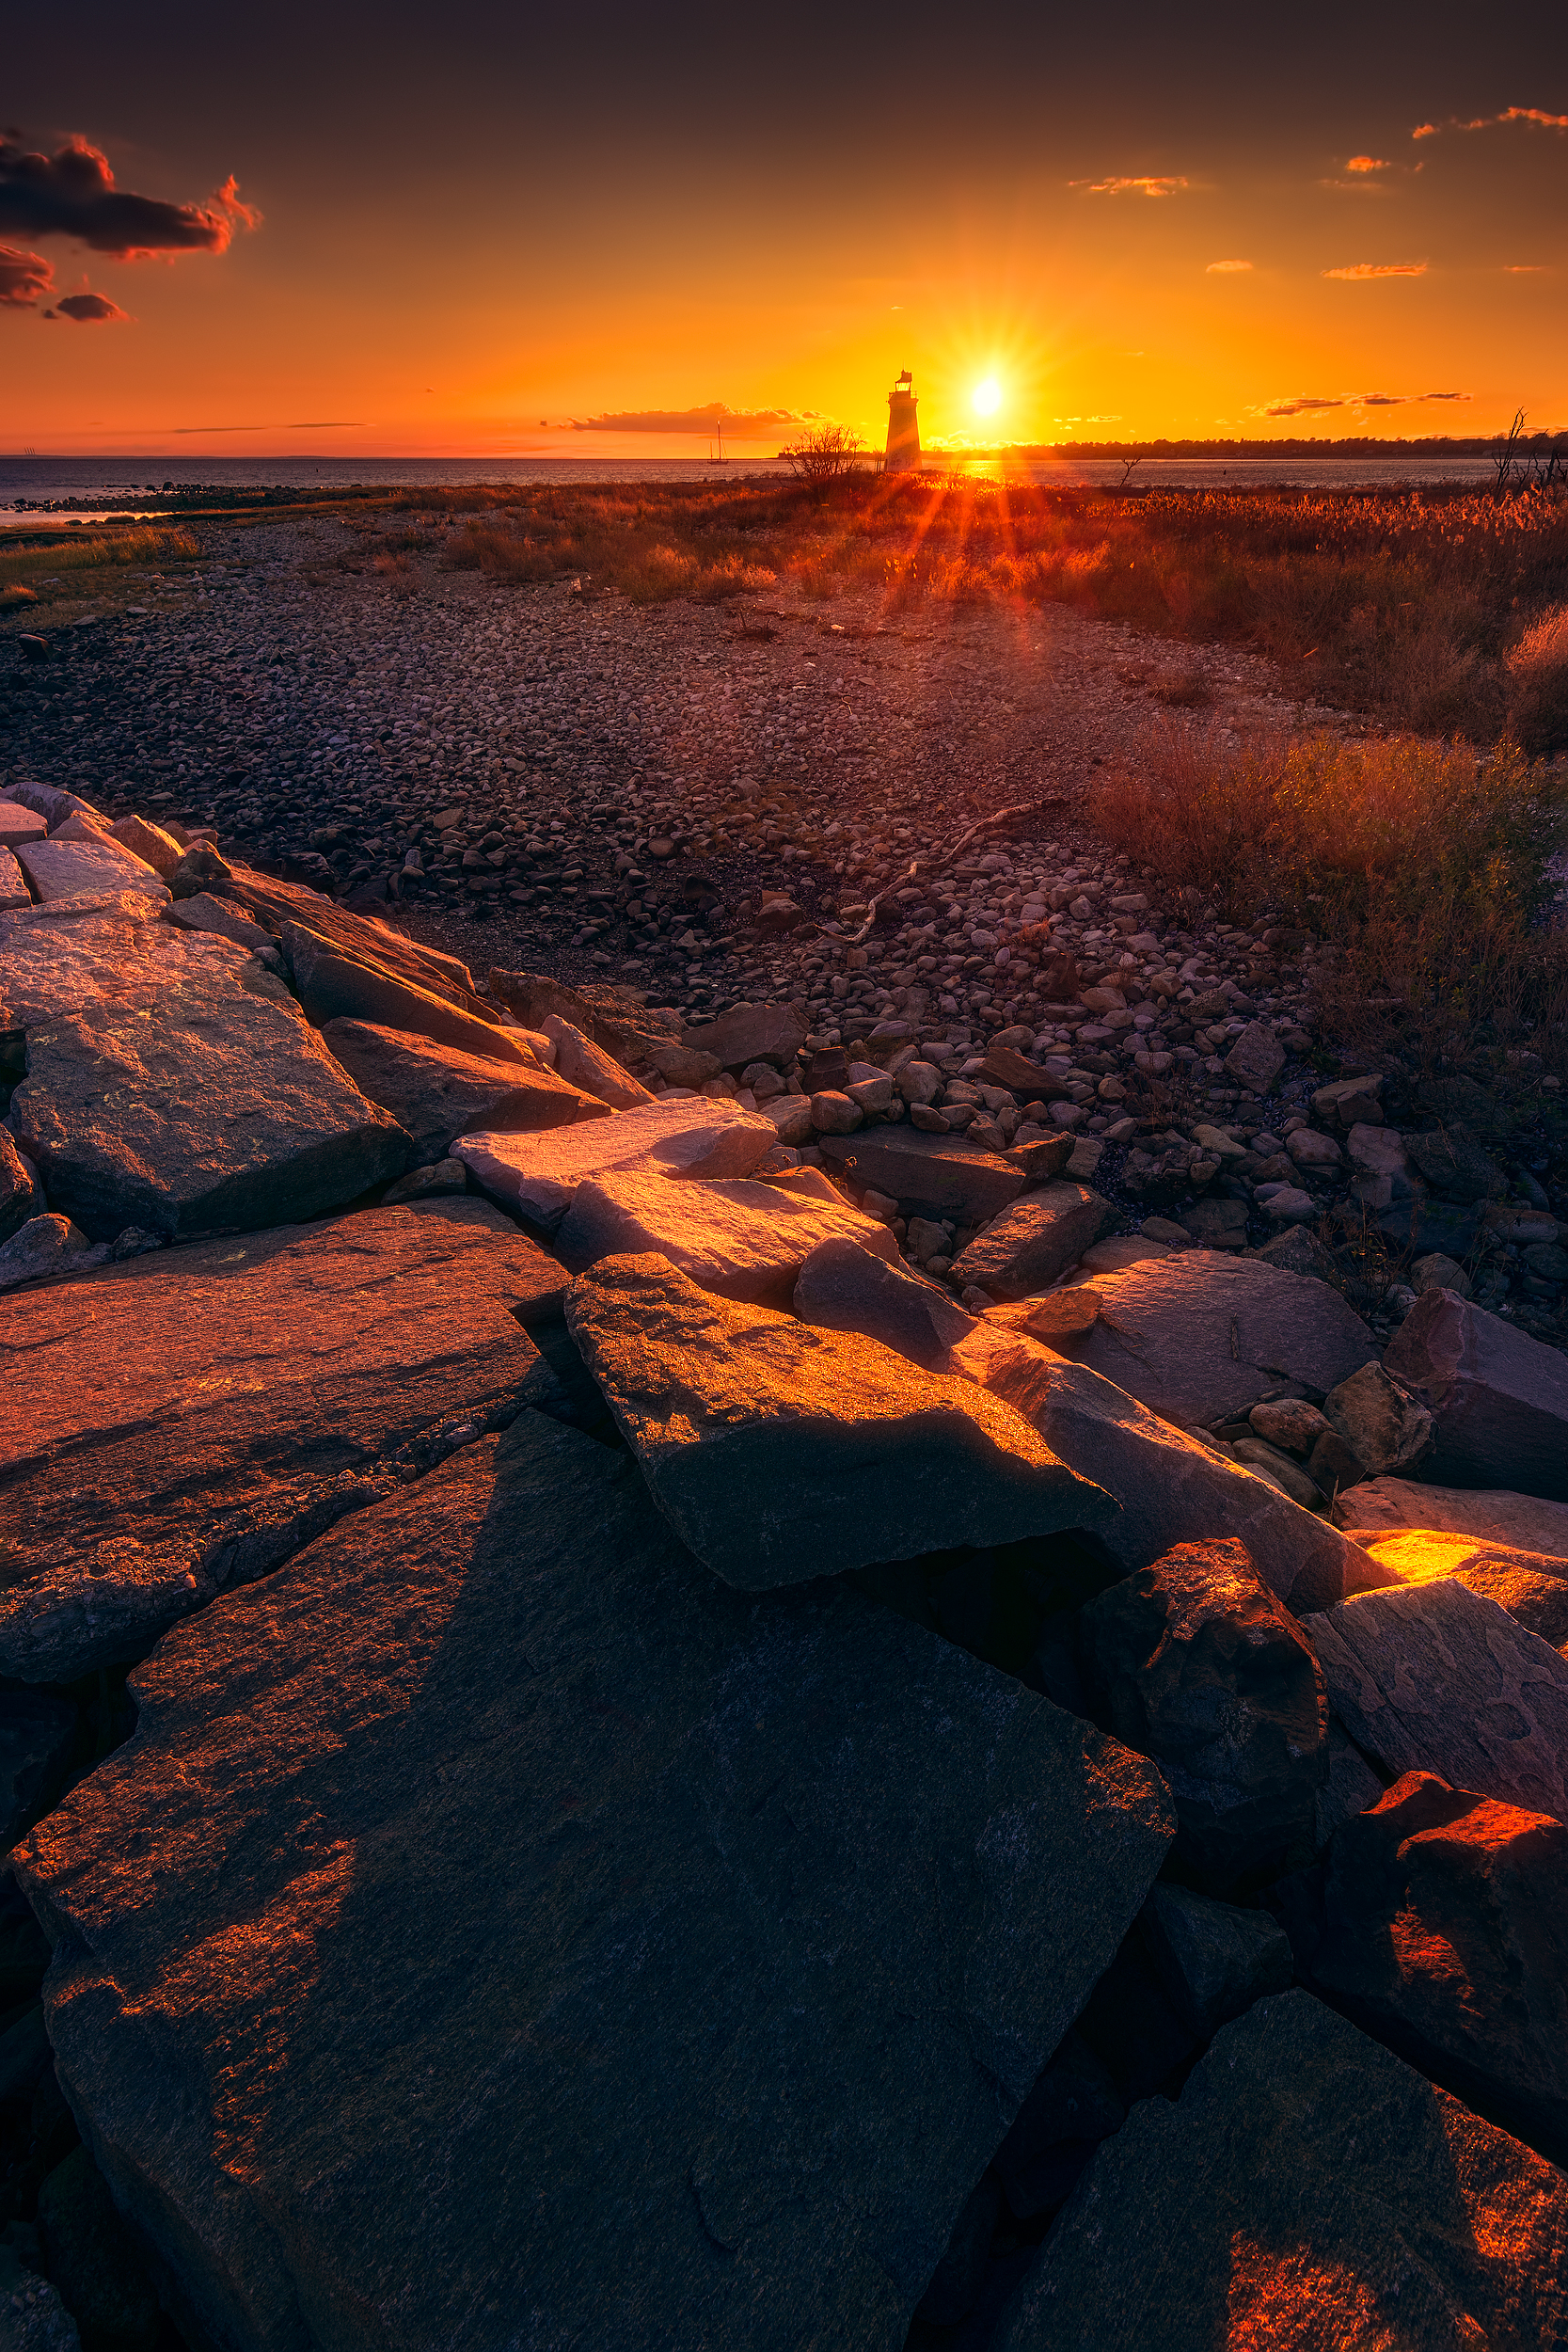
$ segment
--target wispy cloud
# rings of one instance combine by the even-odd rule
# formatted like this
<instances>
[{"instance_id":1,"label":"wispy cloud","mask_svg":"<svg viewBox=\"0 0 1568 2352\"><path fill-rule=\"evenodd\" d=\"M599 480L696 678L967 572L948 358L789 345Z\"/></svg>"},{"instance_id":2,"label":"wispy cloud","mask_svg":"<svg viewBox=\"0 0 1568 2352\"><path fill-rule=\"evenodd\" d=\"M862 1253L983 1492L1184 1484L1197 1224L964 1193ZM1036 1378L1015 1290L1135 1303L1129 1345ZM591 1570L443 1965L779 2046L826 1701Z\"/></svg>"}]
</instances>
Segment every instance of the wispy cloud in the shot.
<instances>
[{"instance_id":1,"label":"wispy cloud","mask_svg":"<svg viewBox=\"0 0 1568 2352\"><path fill-rule=\"evenodd\" d=\"M1509 264L1501 265L1503 274L1543 274L1547 265L1536 264Z\"/></svg>"},{"instance_id":2,"label":"wispy cloud","mask_svg":"<svg viewBox=\"0 0 1568 2352\"><path fill-rule=\"evenodd\" d=\"M0 230L29 236L64 235L102 254L126 261L195 250L221 253L228 248L237 229L258 228L261 215L242 201L231 175L205 204L178 204L119 189L104 154L79 136L70 139L52 155L27 151L9 137L0 137Z\"/></svg>"},{"instance_id":3,"label":"wispy cloud","mask_svg":"<svg viewBox=\"0 0 1568 2352\"><path fill-rule=\"evenodd\" d=\"M105 296L90 291L59 298L43 315L48 318L59 316L77 323L101 323L128 322L130 314Z\"/></svg>"},{"instance_id":4,"label":"wispy cloud","mask_svg":"<svg viewBox=\"0 0 1568 2352\"><path fill-rule=\"evenodd\" d=\"M53 292L53 266L44 257L7 245L0 245L0 309L31 309Z\"/></svg>"},{"instance_id":5,"label":"wispy cloud","mask_svg":"<svg viewBox=\"0 0 1568 2352\"><path fill-rule=\"evenodd\" d=\"M1437 136L1442 129L1468 133L1517 124L1568 133L1568 114L1553 114L1541 108L1511 106L1492 116L1465 119L1453 118L1442 126L1428 122L1415 127L1410 135L1414 140Z\"/></svg>"},{"instance_id":6,"label":"wispy cloud","mask_svg":"<svg viewBox=\"0 0 1568 2352\"><path fill-rule=\"evenodd\" d=\"M1081 180L1069 182L1069 186L1085 189L1089 194L1118 195L1131 193L1151 198L1165 198L1188 188L1189 181L1184 176L1117 176L1097 182Z\"/></svg>"},{"instance_id":7,"label":"wispy cloud","mask_svg":"<svg viewBox=\"0 0 1568 2352\"><path fill-rule=\"evenodd\" d=\"M1250 261L1242 259L1227 259L1214 262L1207 265L1206 274L1235 274L1250 272L1254 266Z\"/></svg>"},{"instance_id":8,"label":"wispy cloud","mask_svg":"<svg viewBox=\"0 0 1568 2352\"><path fill-rule=\"evenodd\" d=\"M1323 270L1321 274L1324 278L1356 282L1393 278L1415 278L1426 274L1429 264L1424 261L1415 262L1360 263Z\"/></svg>"},{"instance_id":9,"label":"wispy cloud","mask_svg":"<svg viewBox=\"0 0 1568 2352\"><path fill-rule=\"evenodd\" d=\"M1379 159L1363 153L1347 159L1344 168L1352 174L1369 174L1393 167L1389 159Z\"/></svg>"},{"instance_id":10,"label":"wispy cloud","mask_svg":"<svg viewBox=\"0 0 1568 2352\"><path fill-rule=\"evenodd\" d=\"M1338 395L1320 395L1299 394L1278 399L1249 410L1249 414L1278 418L1349 408L1354 410L1375 409L1413 405L1468 402L1473 396L1463 391L1433 391L1421 394L1393 394L1376 391Z\"/></svg>"},{"instance_id":11,"label":"wispy cloud","mask_svg":"<svg viewBox=\"0 0 1568 2352\"><path fill-rule=\"evenodd\" d=\"M677 411L610 412L571 420L573 430L623 433L711 433L721 421L743 437L752 433L767 434L783 426L816 421L821 412L789 410L782 408L736 409L720 402Z\"/></svg>"}]
</instances>

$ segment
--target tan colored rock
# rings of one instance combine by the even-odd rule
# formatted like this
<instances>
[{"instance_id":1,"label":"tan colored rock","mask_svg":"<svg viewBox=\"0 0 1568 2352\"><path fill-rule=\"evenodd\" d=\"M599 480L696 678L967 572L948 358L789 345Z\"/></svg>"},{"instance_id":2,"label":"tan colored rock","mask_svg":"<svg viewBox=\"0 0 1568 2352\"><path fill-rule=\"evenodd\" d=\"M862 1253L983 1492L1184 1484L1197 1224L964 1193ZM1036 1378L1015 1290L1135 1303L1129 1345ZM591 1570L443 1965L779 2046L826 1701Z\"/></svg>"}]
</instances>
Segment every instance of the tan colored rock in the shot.
<instances>
[{"instance_id":1,"label":"tan colored rock","mask_svg":"<svg viewBox=\"0 0 1568 2352\"><path fill-rule=\"evenodd\" d=\"M12 850L24 844L40 840L47 835L49 828L46 816L8 799L0 798L0 845Z\"/></svg>"},{"instance_id":2,"label":"tan colored rock","mask_svg":"<svg viewBox=\"0 0 1568 2352\"><path fill-rule=\"evenodd\" d=\"M632 1110L537 1136L480 1131L463 1136L453 1148L484 1189L549 1231L559 1225L580 1184L646 1162L653 1172L697 1177L746 1177L778 1144L772 1121L713 1098L694 1097L649 1103Z\"/></svg>"},{"instance_id":3,"label":"tan colored rock","mask_svg":"<svg viewBox=\"0 0 1568 2352\"><path fill-rule=\"evenodd\" d=\"M168 920L181 930L214 932L247 948L251 953L278 955L277 947L272 934L247 917L235 903L204 892L171 903L166 914Z\"/></svg>"},{"instance_id":4,"label":"tan colored rock","mask_svg":"<svg viewBox=\"0 0 1568 2352\"><path fill-rule=\"evenodd\" d=\"M458 1136L470 1128L533 1133L609 1118L604 1104L531 1061L486 1059L426 1038L350 1020L333 1020L323 1026L322 1041L369 1100L377 1104L405 1129L420 1157L444 1156Z\"/></svg>"},{"instance_id":5,"label":"tan colored rock","mask_svg":"<svg viewBox=\"0 0 1568 2352\"><path fill-rule=\"evenodd\" d=\"M1379 1363L1370 1362L1328 1391L1323 1412L1369 1474L1404 1476L1415 1470L1432 1451L1434 1421L1418 1397L1394 1381Z\"/></svg>"},{"instance_id":6,"label":"tan colored rock","mask_svg":"<svg viewBox=\"0 0 1568 2352\"><path fill-rule=\"evenodd\" d=\"M1089 1280L1014 1303L999 1305L989 1311L985 1319L1001 1330L1017 1332L1056 1351L1091 1330L1101 1308L1101 1294Z\"/></svg>"},{"instance_id":7,"label":"tan colored rock","mask_svg":"<svg viewBox=\"0 0 1568 2352\"><path fill-rule=\"evenodd\" d=\"M1351 1539L1364 1542L1369 1535L1428 1530L1465 1534L1499 1547L1541 1553L1568 1563L1568 1503L1506 1490L1452 1488L1384 1476L1355 1486L1346 1511L1355 1521Z\"/></svg>"},{"instance_id":8,"label":"tan colored rock","mask_svg":"<svg viewBox=\"0 0 1568 2352\"><path fill-rule=\"evenodd\" d=\"M83 896L130 892L149 897L161 904L168 901L168 888L151 867L116 843L102 836L91 839L66 840L47 839L21 844L15 854L36 898L43 903Z\"/></svg>"},{"instance_id":9,"label":"tan colored rock","mask_svg":"<svg viewBox=\"0 0 1568 2352\"><path fill-rule=\"evenodd\" d=\"M867 1249L859 1236L823 1240L801 1263L792 1294L791 1308L798 1320L824 1328L861 1333L925 1367L936 1366L949 1346L967 1334L974 1322L941 1286L901 1266L895 1254L890 1259Z\"/></svg>"},{"instance_id":10,"label":"tan colored rock","mask_svg":"<svg viewBox=\"0 0 1568 2352\"><path fill-rule=\"evenodd\" d=\"M1328 1285L1261 1263L1197 1250L1134 1264L1122 1273L1095 1278L1103 1298L1101 1319L1070 1352L1163 1417L1184 1426L1208 1426L1259 1401L1265 1391L1291 1382L1325 1392L1377 1355L1376 1345L1365 1325Z\"/></svg>"},{"instance_id":11,"label":"tan colored rock","mask_svg":"<svg viewBox=\"0 0 1568 2352\"><path fill-rule=\"evenodd\" d=\"M1142 1568L1182 1543L1228 1536L1240 1537L1263 1581L1292 1609L1322 1608L1366 1585L1393 1582L1394 1577L1322 1518L1301 1509L1271 1483L1158 1417L1093 1371L1053 1353L988 1316L947 1358L947 1367L981 1382L1022 1412L1057 1455L1113 1494L1120 1505L1120 1518L1101 1531L1101 1540L1127 1570Z\"/></svg>"},{"instance_id":12,"label":"tan colored rock","mask_svg":"<svg viewBox=\"0 0 1568 2352\"><path fill-rule=\"evenodd\" d=\"M160 905L143 894L117 892L98 898L35 906L0 914L0 1035L20 1036L32 1027L104 1003L147 1009L191 971L193 955L201 950L159 919ZM212 950L221 967L233 965L233 946L214 942Z\"/></svg>"},{"instance_id":13,"label":"tan colored rock","mask_svg":"<svg viewBox=\"0 0 1568 2352\"><path fill-rule=\"evenodd\" d=\"M546 1015L542 1029L556 1045L555 1067L560 1076L571 1086L619 1111L655 1099L650 1092L621 1067L619 1063L562 1016L553 1013Z\"/></svg>"},{"instance_id":14,"label":"tan colored rock","mask_svg":"<svg viewBox=\"0 0 1568 2352\"><path fill-rule=\"evenodd\" d=\"M487 1059L533 1066L534 1057L515 1032L491 1020L478 1018L449 998L420 986L391 970L339 953L332 944L297 923L287 921L282 925L282 943L306 1015L318 1029L333 1019L348 1018L429 1039Z\"/></svg>"},{"instance_id":15,"label":"tan colored rock","mask_svg":"<svg viewBox=\"0 0 1568 2352\"><path fill-rule=\"evenodd\" d=\"M1449 1784L1568 1822L1568 1662L1544 1641L1528 1632L1496 1603L1451 1579L1363 1594L1303 1623L1326 1674L1332 1708L1359 1747L1392 1773L1434 1772Z\"/></svg>"},{"instance_id":16,"label":"tan colored rock","mask_svg":"<svg viewBox=\"0 0 1568 2352\"><path fill-rule=\"evenodd\" d=\"M515 1317L556 1269L496 1211L478 1201L449 1200L159 1252L0 1299L0 1359L29 1368L9 1389L0 1455L9 1505L0 1549L0 1676L55 1683L143 1653L162 1630L225 1590L268 1573L325 1526L409 1479L553 1387Z\"/></svg>"},{"instance_id":17,"label":"tan colored rock","mask_svg":"<svg viewBox=\"0 0 1568 2352\"><path fill-rule=\"evenodd\" d=\"M171 881L184 852L182 845L162 827L136 815L129 815L107 826L108 835L159 873L166 882Z\"/></svg>"},{"instance_id":18,"label":"tan colored rock","mask_svg":"<svg viewBox=\"0 0 1568 2352\"><path fill-rule=\"evenodd\" d=\"M1069 1470L1017 1413L965 1380L918 1367L877 1342L715 1298L663 1260L649 1256L606 1260L572 1286L567 1324L636 1454L654 1498L688 1548L726 1581L753 1591L960 1545L1002 1543L1067 1527L1102 1527L1116 1513L1101 1487Z\"/></svg>"},{"instance_id":19,"label":"tan colored rock","mask_svg":"<svg viewBox=\"0 0 1568 2352\"><path fill-rule=\"evenodd\" d=\"M1046 1289L1098 1239L1114 1214L1109 1202L1087 1186L1055 1180L1018 1200L997 1216L954 1263L954 1281L984 1290L999 1301L1018 1299Z\"/></svg>"},{"instance_id":20,"label":"tan colored rock","mask_svg":"<svg viewBox=\"0 0 1568 2352\"><path fill-rule=\"evenodd\" d=\"M615 1170L580 1185L552 1239L562 1260L576 1271L606 1259L659 1254L705 1290L722 1297L786 1311L803 1262L822 1242L843 1238L893 1266L900 1263L896 1240L885 1227L861 1214L836 1195L830 1200L753 1180L676 1180L650 1166Z\"/></svg>"},{"instance_id":21,"label":"tan colored rock","mask_svg":"<svg viewBox=\"0 0 1568 2352\"><path fill-rule=\"evenodd\" d=\"M0 913L33 905L32 896L19 865L9 850L0 847Z\"/></svg>"}]
</instances>

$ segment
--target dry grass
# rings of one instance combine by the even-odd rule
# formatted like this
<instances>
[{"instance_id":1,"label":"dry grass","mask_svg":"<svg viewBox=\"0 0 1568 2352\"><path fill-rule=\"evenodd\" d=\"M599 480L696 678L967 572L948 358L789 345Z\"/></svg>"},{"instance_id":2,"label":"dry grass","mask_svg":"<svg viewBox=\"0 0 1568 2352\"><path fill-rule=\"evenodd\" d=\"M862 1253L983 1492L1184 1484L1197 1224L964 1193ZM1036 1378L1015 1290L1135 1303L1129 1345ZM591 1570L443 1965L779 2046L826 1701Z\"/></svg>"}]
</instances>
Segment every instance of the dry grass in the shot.
<instances>
[{"instance_id":1,"label":"dry grass","mask_svg":"<svg viewBox=\"0 0 1568 2352\"><path fill-rule=\"evenodd\" d=\"M648 603L684 597L719 601L784 583L814 602L869 593L890 615L928 607L1066 601L1180 642L1243 644L1298 672L1301 691L1375 714L1389 727L1494 741L1510 731L1530 750L1568 745L1568 664L1562 660L1560 613L1568 588L1568 497L1532 492L1499 501L1473 491L1333 493L1159 491L1138 497L899 476L849 478L826 486L770 482L407 491L384 501L410 552L438 548L440 563L519 585L572 575ZM1181 707L1202 707L1203 681L1176 668L1150 691Z\"/></svg>"},{"instance_id":2,"label":"dry grass","mask_svg":"<svg viewBox=\"0 0 1568 2352\"><path fill-rule=\"evenodd\" d=\"M1096 828L1173 890L1245 923L1266 913L1328 944L1315 977L1320 1004L1332 1035L1368 1050L1399 1051L1423 1069L1479 1055L1501 1073L1511 1053L1535 1052L1561 1071L1568 1057L1568 935L1542 925L1568 824L1568 775L1529 759L1510 740L1482 755L1466 745L1398 738L1354 744L1327 735L1259 742L1234 752L1179 729L1163 731L1140 772L1109 780L1091 803Z\"/></svg>"},{"instance_id":3,"label":"dry grass","mask_svg":"<svg viewBox=\"0 0 1568 2352\"><path fill-rule=\"evenodd\" d=\"M8 606L49 604L78 597L97 585L88 576L97 571L112 575L129 568L192 562L201 557L200 544L187 529L152 528L93 533L32 547L0 547L0 601Z\"/></svg>"}]
</instances>

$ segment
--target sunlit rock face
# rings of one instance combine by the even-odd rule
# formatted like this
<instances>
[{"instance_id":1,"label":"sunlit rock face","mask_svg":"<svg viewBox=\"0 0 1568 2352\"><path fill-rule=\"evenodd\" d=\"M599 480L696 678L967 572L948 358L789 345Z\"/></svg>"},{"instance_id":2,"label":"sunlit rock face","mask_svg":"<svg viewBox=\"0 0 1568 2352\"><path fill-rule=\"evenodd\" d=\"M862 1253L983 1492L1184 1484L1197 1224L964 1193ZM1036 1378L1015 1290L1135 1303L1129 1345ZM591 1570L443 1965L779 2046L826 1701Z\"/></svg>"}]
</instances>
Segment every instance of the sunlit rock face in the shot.
<instances>
[{"instance_id":1,"label":"sunlit rock face","mask_svg":"<svg viewBox=\"0 0 1568 2352\"><path fill-rule=\"evenodd\" d=\"M1103 1489L1069 1468L1012 1408L964 1379L925 1371L875 1339L827 1329L711 1295L658 1256L609 1258L573 1286L567 1324L637 1456L655 1501L691 1552L732 1583L757 1590L954 1547L1001 1544L1058 1529L1103 1526L1117 1515Z\"/></svg>"},{"instance_id":2,"label":"sunlit rock face","mask_svg":"<svg viewBox=\"0 0 1568 2352\"><path fill-rule=\"evenodd\" d=\"M322 1537L276 1576L180 1627L138 1673L136 1738L30 1835L19 1864L57 1947L47 2009L59 2075L120 2204L173 2270L175 2315L192 2340L271 2352L309 2341L350 2347L515 2346L521 2312L539 2342L636 2345L847 2344L895 2352L976 2180L1117 1948L1167 1850L1173 1820L1154 1769L1040 1696L838 1581L757 1599L723 1585L673 1539L628 1456L532 1414Z\"/></svg>"}]
</instances>

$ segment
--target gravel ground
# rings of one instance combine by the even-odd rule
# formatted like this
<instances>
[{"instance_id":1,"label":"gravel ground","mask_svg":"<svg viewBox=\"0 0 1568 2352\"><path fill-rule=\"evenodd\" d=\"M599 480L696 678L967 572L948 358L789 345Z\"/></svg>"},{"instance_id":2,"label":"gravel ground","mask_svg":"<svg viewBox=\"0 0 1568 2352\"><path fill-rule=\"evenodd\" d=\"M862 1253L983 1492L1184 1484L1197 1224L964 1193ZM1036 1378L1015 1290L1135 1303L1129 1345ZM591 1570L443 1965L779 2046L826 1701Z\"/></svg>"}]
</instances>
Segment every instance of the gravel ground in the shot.
<instances>
[{"instance_id":1,"label":"gravel ground","mask_svg":"<svg viewBox=\"0 0 1568 2352\"><path fill-rule=\"evenodd\" d=\"M741 1000L800 996L817 1039L850 1043L891 1017L966 1056L1004 1031L1078 1089L1079 1166L1132 1222L1188 1210L1212 1177L1184 1182L1200 1123L1227 1125L1246 1160L1216 1184L1247 1209L1228 1246L1261 1246L1281 1228L1256 1184L1284 1181L1281 1146L1324 1080L1363 1067L1324 1053L1311 1035L1312 941L1171 908L1091 837L1084 800L1100 769L1133 761L1154 723L1244 730L1356 721L1291 703L1269 666L1227 647L1181 647L1068 610L916 609L889 622L869 600L633 607L586 582L504 588L420 556L388 578L367 526L323 519L202 528L203 564L181 579L134 578L53 636L51 660L0 662L0 780L38 775L119 812L214 828L229 854L338 894L470 963L622 984L698 1022ZM1364 1313L1396 1321L1410 1293L1364 1227L1343 1155L1312 1176L1313 1219L1341 1211L1342 1273ZM1556 1338L1560 1287L1501 1260L1476 1268L1479 1295ZM1270 1029L1288 1056L1266 1107L1223 1059L1249 1023ZM1126 999L1117 1011L1067 1017L1039 990L1058 955ZM1543 1211L1558 1171L1522 1137L1510 1188ZM951 844L991 812L1023 802L1040 812L952 859ZM1388 1090L1384 1118L1420 1128L1453 1110ZM902 891L863 947L852 945L869 898L890 884Z\"/></svg>"}]
</instances>

